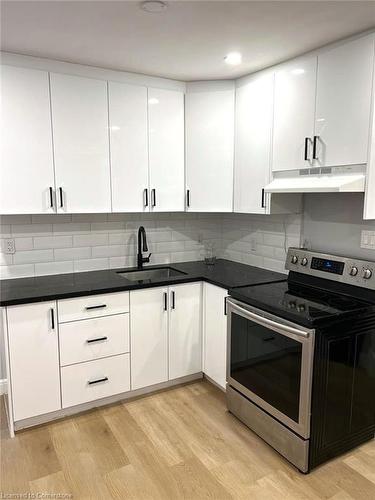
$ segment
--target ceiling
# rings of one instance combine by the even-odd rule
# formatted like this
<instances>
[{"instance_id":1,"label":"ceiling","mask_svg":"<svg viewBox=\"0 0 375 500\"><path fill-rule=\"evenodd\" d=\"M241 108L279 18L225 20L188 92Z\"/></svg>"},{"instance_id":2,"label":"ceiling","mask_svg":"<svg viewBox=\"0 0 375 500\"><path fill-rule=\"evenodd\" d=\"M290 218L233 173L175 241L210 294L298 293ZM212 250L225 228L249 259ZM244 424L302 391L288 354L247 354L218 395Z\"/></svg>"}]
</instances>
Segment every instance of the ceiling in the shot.
<instances>
[{"instance_id":1,"label":"ceiling","mask_svg":"<svg viewBox=\"0 0 375 500\"><path fill-rule=\"evenodd\" d=\"M167 10L161 13L146 13L140 9L140 2L134 1L1 1L1 34L2 50L12 52L114 69L160 76L189 81L207 79L228 79L244 75L274 64L343 37L369 29L375 25L375 1L369 1L259 1L169 1ZM225 64L223 58L229 51L240 51L243 55L243 63L233 68Z\"/></svg>"}]
</instances>

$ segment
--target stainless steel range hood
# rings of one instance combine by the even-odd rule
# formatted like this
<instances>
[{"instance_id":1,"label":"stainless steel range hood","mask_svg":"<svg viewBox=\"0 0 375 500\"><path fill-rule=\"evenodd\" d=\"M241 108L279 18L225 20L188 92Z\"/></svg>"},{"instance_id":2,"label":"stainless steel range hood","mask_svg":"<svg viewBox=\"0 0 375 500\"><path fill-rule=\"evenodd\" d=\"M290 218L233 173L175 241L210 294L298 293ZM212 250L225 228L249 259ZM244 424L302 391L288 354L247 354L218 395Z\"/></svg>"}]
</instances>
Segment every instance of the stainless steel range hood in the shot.
<instances>
[{"instance_id":1,"label":"stainless steel range hood","mask_svg":"<svg viewBox=\"0 0 375 500\"><path fill-rule=\"evenodd\" d=\"M274 178L265 188L265 193L304 193L359 192L365 192L365 173L349 173L347 174L309 175L300 175Z\"/></svg>"}]
</instances>

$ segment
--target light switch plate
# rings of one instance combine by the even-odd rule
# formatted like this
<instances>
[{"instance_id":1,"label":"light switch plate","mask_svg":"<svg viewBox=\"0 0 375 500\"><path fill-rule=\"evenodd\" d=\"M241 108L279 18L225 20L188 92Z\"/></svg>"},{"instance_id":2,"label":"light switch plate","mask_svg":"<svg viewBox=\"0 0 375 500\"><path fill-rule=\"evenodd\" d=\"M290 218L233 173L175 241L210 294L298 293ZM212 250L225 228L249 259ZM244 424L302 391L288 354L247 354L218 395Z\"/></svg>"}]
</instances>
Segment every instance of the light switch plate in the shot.
<instances>
[{"instance_id":1,"label":"light switch plate","mask_svg":"<svg viewBox=\"0 0 375 500\"><path fill-rule=\"evenodd\" d=\"M374 249L375 251L375 231L361 231L361 248L370 249Z\"/></svg>"}]
</instances>

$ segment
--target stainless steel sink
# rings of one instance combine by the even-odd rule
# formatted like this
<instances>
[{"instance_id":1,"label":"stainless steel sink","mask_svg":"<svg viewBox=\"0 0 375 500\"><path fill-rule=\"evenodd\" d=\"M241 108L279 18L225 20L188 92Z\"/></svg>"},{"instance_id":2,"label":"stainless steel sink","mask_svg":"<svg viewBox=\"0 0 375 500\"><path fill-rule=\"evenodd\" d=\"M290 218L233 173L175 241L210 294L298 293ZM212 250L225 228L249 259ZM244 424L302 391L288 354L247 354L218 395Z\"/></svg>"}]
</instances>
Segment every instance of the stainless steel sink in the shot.
<instances>
[{"instance_id":1,"label":"stainless steel sink","mask_svg":"<svg viewBox=\"0 0 375 500\"><path fill-rule=\"evenodd\" d=\"M127 279L131 281L142 282L151 282L163 280L163 279L172 277L187 274L170 267L163 267L161 268L148 269L146 270L117 272L118 275Z\"/></svg>"}]
</instances>

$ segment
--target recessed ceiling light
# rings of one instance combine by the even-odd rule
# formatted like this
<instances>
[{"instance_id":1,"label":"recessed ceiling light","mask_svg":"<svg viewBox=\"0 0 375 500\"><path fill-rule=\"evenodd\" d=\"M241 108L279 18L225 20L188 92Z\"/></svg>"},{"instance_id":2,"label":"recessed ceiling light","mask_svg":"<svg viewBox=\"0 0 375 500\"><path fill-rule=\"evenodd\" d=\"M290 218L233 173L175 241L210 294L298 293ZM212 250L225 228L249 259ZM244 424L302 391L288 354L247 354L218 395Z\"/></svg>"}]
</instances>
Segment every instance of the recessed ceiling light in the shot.
<instances>
[{"instance_id":1,"label":"recessed ceiling light","mask_svg":"<svg viewBox=\"0 0 375 500\"><path fill-rule=\"evenodd\" d=\"M237 65L241 64L242 60L242 54L238 52L229 52L224 58L225 62L230 65Z\"/></svg>"},{"instance_id":2,"label":"recessed ceiling light","mask_svg":"<svg viewBox=\"0 0 375 500\"><path fill-rule=\"evenodd\" d=\"M167 9L167 4L161 1L155 0L148 0L141 3L141 9L147 12L152 13L158 13L162 12Z\"/></svg>"}]
</instances>

